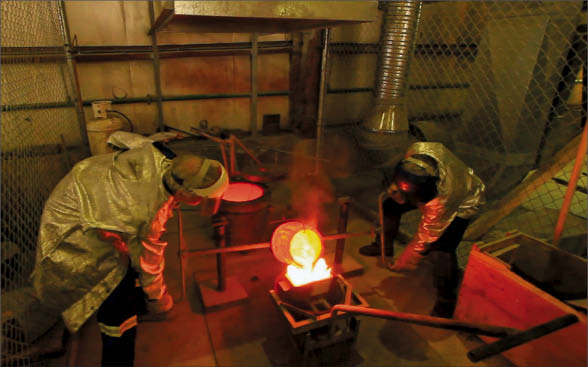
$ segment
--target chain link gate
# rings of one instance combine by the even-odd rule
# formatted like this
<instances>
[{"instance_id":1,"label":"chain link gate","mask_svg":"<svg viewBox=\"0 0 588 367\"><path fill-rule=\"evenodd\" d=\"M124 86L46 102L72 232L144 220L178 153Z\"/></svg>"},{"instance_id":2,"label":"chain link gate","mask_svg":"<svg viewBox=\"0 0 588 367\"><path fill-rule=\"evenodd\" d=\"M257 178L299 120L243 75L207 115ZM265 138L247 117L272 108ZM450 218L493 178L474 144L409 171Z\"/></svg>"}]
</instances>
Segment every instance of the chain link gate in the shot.
<instances>
[{"instance_id":1,"label":"chain link gate","mask_svg":"<svg viewBox=\"0 0 588 367\"><path fill-rule=\"evenodd\" d=\"M44 361L23 354L32 341L24 325L33 323L43 315L33 314L26 306L30 291L30 275L34 265L37 234L44 202L58 182L71 169L71 164L82 157L84 150L79 148L83 140L81 136L73 101L74 95L64 45L64 26L58 1L1 1L1 44L2 48L1 97L2 112L1 135L1 162L2 166L1 187L2 258L1 269L2 293L2 366L36 366L45 365Z\"/></svg>"},{"instance_id":2,"label":"chain link gate","mask_svg":"<svg viewBox=\"0 0 588 367\"><path fill-rule=\"evenodd\" d=\"M486 184L488 202L484 211L503 206L511 208L491 230L483 233L485 242L500 238L507 231L515 229L551 241L570 175L577 142L572 140L581 133L586 120L586 2L523 2L483 1L479 2L423 2L413 52L410 60L406 101L410 128L409 141L391 140L391 149L384 151L367 148L360 137L366 134L360 126L373 104L383 10L378 22L333 28L330 36L324 126L320 150L327 153L344 140L354 152L356 175L362 175L385 188L386 178L408 145L415 141L437 141L443 143L472 168ZM586 211L586 171L584 167L565 227L564 236L583 238L585 257ZM464 267L472 242L468 240L459 250L460 265ZM568 151L567 155L558 154L562 149Z\"/></svg>"}]
</instances>

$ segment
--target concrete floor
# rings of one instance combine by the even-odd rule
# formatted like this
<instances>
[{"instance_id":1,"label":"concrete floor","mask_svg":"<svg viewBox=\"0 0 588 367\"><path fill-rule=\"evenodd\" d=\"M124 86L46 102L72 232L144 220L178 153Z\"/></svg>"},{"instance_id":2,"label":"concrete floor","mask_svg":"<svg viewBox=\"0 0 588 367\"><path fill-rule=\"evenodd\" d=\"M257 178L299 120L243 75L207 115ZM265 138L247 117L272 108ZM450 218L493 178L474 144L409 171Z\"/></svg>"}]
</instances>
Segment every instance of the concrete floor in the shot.
<instances>
[{"instance_id":1,"label":"concrete floor","mask_svg":"<svg viewBox=\"0 0 588 367\"><path fill-rule=\"evenodd\" d=\"M242 302L214 310L204 311L198 285L215 285L216 273L215 256L188 258L186 271L187 297L182 300L178 252L177 215L168 222L165 277L169 288L176 301L173 319L161 322L139 323L136 350L136 366L146 367L179 366L302 366L302 357L289 339L289 326L270 298L269 290L273 288L275 279L285 270L285 265L276 260L268 249L227 255L227 275L236 277L249 296ZM509 361L498 355L475 364L467 360L466 353L482 343L475 336L446 330L360 316L359 335L354 345L340 345L312 355L308 361L309 365L332 366L482 366L502 367L513 366ZM346 239L345 255L355 258L364 268L363 275L347 278L355 291L365 298L371 307L423 314L428 314L434 301L430 268L426 263L418 274L403 277L390 272L379 265L377 259L364 257L358 254L358 248L372 240L368 235ZM76 366L92 367L100 365L101 343L95 319L91 319L81 332ZM199 217L196 211L184 211L183 216L185 237L188 248L212 248L210 219ZM338 209L336 203L324 206L326 216L321 228L322 233L334 233ZM272 185L272 200L277 208L283 208L285 196L290 190L286 181ZM347 231L358 232L371 228L372 224L361 217L352 208ZM334 241L325 243L327 263L333 261ZM63 366L64 358L51 361L51 366ZM397 254L401 251L402 244L397 244Z\"/></svg>"}]
</instances>

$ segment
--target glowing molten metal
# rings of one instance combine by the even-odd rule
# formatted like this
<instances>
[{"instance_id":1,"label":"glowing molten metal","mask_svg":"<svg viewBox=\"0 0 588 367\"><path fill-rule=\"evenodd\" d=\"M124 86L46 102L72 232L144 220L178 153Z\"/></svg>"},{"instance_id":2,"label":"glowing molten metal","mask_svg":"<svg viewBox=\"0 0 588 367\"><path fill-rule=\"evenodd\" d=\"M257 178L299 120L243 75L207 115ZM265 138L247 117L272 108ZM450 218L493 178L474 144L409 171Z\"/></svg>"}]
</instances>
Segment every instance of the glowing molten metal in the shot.
<instances>
[{"instance_id":1,"label":"glowing molten metal","mask_svg":"<svg viewBox=\"0 0 588 367\"><path fill-rule=\"evenodd\" d=\"M318 232L299 222L288 222L279 226L274 232L272 236L271 245L274 255L280 261L288 264L286 277L292 285L296 287L320 280L327 279L332 276L331 270L327 265L324 258L319 258L322 252L323 247L321 238Z\"/></svg>"},{"instance_id":2,"label":"glowing molten metal","mask_svg":"<svg viewBox=\"0 0 588 367\"><path fill-rule=\"evenodd\" d=\"M301 268L294 265L288 265L287 270L286 277L292 284L292 285L297 287L316 281L330 278L332 276L331 270L327 265L324 258L320 258L313 267L309 268Z\"/></svg>"},{"instance_id":3,"label":"glowing molten metal","mask_svg":"<svg viewBox=\"0 0 588 367\"><path fill-rule=\"evenodd\" d=\"M255 200L263 195L263 189L259 186L251 183L243 182L230 183L228 187L224 193L222 199L226 201L235 202L243 202Z\"/></svg>"}]
</instances>

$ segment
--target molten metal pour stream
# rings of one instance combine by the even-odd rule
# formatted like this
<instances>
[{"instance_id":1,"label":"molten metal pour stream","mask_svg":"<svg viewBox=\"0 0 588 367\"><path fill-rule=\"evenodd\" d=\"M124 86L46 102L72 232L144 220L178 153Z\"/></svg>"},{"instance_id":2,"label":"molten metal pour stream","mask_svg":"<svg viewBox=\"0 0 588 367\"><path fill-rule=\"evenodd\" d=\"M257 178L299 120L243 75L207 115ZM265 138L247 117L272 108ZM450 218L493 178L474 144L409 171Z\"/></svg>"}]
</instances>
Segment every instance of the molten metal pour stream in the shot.
<instances>
[{"instance_id":1,"label":"molten metal pour stream","mask_svg":"<svg viewBox=\"0 0 588 367\"><path fill-rule=\"evenodd\" d=\"M320 233L310 226L296 221L292 221L284 223L277 227L272 236L271 243L271 248L273 253L277 260L287 264L287 268L286 277L295 288L313 282L333 277L330 269L327 265L325 259L320 257L323 252L323 245Z\"/></svg>"}]
</instances>

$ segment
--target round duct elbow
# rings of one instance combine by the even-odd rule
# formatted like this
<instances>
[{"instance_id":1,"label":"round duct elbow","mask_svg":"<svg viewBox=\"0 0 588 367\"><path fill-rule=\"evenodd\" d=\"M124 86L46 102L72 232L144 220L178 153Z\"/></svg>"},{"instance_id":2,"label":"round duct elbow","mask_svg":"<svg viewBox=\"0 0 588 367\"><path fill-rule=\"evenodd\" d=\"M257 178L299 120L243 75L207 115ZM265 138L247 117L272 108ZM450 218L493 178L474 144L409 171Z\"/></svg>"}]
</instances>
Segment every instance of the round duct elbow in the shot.
<instances>
[{"instance_id":1,"label":"round duct elbow","mask_svg":"<svg viewBox=\"0 0 588 367\"><path fill-rule=\"evenodd\" d=\"M400 104L384 105L379 104L374 107L362 125L364 129L375 133L388 134L401 134L408 132L409 128L406 106L403 101Z\"/></svg>"}]
</instances>

